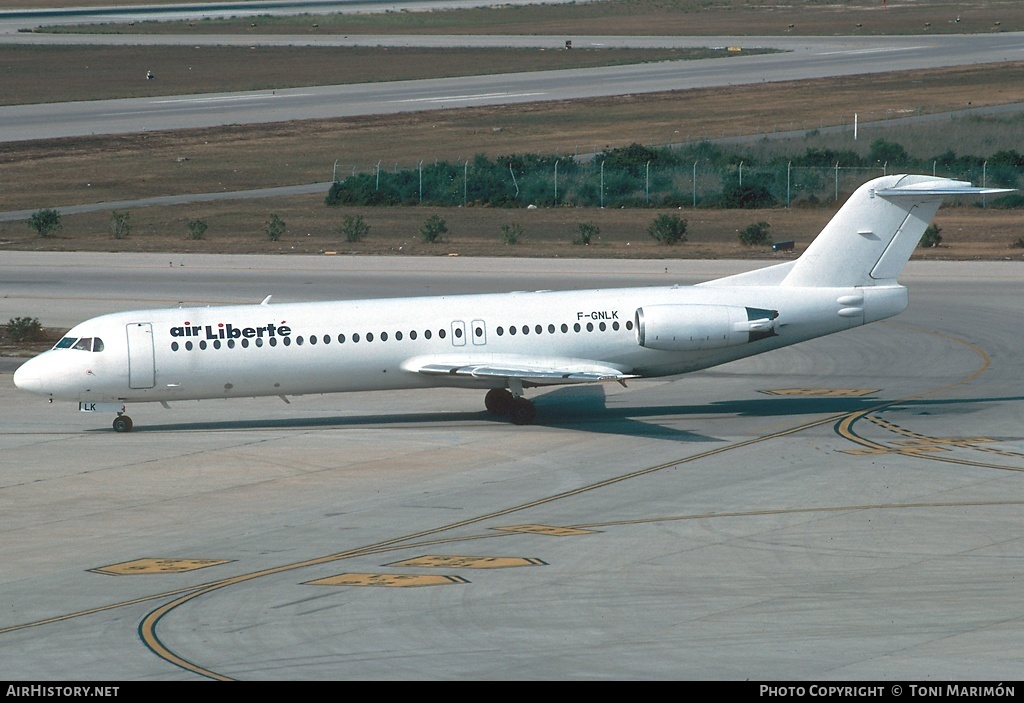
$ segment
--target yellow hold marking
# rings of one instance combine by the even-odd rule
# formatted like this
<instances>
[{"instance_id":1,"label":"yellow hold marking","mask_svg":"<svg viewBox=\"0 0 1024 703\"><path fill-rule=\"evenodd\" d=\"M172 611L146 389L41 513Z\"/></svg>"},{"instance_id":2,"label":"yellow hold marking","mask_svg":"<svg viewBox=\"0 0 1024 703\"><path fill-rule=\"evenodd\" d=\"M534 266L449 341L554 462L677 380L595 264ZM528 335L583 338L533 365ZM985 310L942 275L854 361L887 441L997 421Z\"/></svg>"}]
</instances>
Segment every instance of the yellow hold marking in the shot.
<instances>
[{"instance_id":1,"label":"yellow hold marking","mask_svg":"<svg viewBox=\"0 0 1024 703\"><path fill-rule=\"evenodd\" d=\"M187 572L227 563L232 560L176 559L143 558L135 560L88 570L92 572L111 575L161 574Z\"/></svg>"},{"instance_id":2,"label":"yellow hold marking","mask_svg":"<svg viewBox=\"0 0 1024 703\"><path fill-rule=\"evenodd\" d=\"M433 567L482 569L548 565L544 561L534 558L503 557L467 556L443 555L425 555L423 556L388 564L388 566L417 567Z\"/></svg>"},{"instance_id":3,"label":"yellow hold marking","mask_svg":"<svg viewBox=\"0 0 1024 703\"><path fill-rule=\"evenodd\" d=\"M760 392L767 395L788 396L806 396L829 397L861 397L875 394L879 392L879 389L860 389L838 388L790 388L786 389L760 390Z\"/></svg>"},{"instance_id":4,"label":"yellow hold marking","mask_svg":"<svg viewBox=\"0 0 1024 703\"><path fill-rule=\"evenodd\" d=\"M491 528L497 530L511 532L519 532L539 534L550 536L570 536L594 533L595 531L591 530L531 524Z\"/></svg>"},{"instance_id":5,"label":"yellow hold marking","mask_svg":"<svg viewBox=\"0 0 1024 703\"><path fill-rule=\"evenodd\" d=\"M345 573L334 576L307 582L308 585L347 586L404 587L418 587L463 584L470 582L460 576L397 574Z\"/></svg>"}]
</instances>

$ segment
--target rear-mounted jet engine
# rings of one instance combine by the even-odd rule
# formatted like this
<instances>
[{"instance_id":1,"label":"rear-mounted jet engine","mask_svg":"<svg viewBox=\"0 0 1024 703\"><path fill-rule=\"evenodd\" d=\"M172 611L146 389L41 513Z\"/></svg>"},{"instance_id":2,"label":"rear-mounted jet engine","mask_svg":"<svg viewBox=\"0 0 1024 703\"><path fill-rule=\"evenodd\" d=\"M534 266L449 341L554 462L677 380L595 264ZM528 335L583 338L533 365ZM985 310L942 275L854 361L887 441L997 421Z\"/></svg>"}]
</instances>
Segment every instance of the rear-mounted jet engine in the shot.
<instances>
[{"instance_id":1,"label":"rear-mounted jet engine","mask_svg":"<svg viewBox=\"0 0 1024 703\"><path fill-rule=\"evenodd\" d=\"M749 307L709 305L662 304L638 308L635 315L638 344L644 348L667 351L692 351L721 348L745 344L777 335L777 311Z\"/></svg>"}]
</instances>

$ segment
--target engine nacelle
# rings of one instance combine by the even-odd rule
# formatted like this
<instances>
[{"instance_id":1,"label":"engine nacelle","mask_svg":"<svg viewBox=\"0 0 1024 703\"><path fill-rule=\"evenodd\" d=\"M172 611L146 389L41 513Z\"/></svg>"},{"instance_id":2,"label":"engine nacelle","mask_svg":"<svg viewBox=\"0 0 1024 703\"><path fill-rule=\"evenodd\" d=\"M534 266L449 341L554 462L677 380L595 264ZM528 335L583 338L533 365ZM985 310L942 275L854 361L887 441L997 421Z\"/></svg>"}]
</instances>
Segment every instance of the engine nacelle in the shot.
<instances>
[{"instance_id":1,"label":"engine nacelle","mask_svg":"<svg viewBox=\"0 0 1024 703\"><path fill-rule=\"evenodd\" d=\"M651 349L669 351L694 351L720 348L745 344L776 335L778 311L736 306L708 305L662 304L638 308L635 315L637 339L640 346Z\"/></svg>"}]
</instances>

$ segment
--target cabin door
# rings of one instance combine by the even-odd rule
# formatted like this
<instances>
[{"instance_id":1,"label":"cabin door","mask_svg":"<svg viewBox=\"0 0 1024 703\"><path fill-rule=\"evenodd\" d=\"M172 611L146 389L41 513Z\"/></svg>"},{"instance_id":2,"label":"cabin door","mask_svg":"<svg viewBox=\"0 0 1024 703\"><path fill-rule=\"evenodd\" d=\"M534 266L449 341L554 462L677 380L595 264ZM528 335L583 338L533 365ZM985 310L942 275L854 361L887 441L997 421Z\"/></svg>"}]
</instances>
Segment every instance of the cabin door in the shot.
<instances>
[{"instance_id":1,"label":"cabin door","mask_svg":"<svg viewBox=\"0 0 1024 703\"><path fill-rule=\"evenodd\" d=\"M155 357L152 323L133 323L126 326L128 347L129 387L133 389L142 389L155 387Z\"/></svg>"}]
</instances>

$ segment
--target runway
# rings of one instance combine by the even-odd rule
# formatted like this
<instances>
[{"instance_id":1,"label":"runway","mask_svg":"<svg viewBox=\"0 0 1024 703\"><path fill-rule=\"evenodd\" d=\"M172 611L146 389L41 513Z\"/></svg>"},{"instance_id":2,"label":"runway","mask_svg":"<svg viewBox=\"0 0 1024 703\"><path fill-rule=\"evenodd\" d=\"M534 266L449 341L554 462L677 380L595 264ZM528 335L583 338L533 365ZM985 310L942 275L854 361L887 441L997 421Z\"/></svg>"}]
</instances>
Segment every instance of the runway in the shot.
<instances>
[{"instance_id":1,"label":"runway","mask_svg":"<svg viewBox=\"0 0 1024 703\"><path fill-rule=\"evenodd\" d=\"M1024 264L911 262L904 275L912 306L897 318L678 379L536 393L538 424L523 428L490 420L476 391L441 390L231 401L132 406L136 432L116 436L105 419L16 392L5 364L0 399L8 406L0 431L0 587L6 597L0 620L0 678L11 680L651 680L1015 680L1020 674L1024 612L1018 589L1023 563L1024 396L1018 319ZM67 325L101 311L202 301L278 300L695 282L756 266L757 262L553 261L303 257L179 257L19 253L0 264L0 315L38 315L47 325Z\"/></svg>"},{"instance_id":2,"label":"runway","mask_svg":"<svg viewBox=\"0 0 1024 703\"><path fill-rule=\"evenodd\" d=\"M16 141L180 129L415 112L473 106L508 105L821 78L1017 61L1024 57L1023 33L913 37L632 37L587 36L569 37L578 48L599 46L653 48L730 47L777 50L781 53L741 55L723 58L492 75L173 96L0 106L1 141ZM259 45L292 46L473 47L477 48L530 47L556 49L563 48L566 36L372 36L350 37L247 36L3 34L3 43L154 45L158 44L250 46Z\"/></svg>"}]
</instances>

